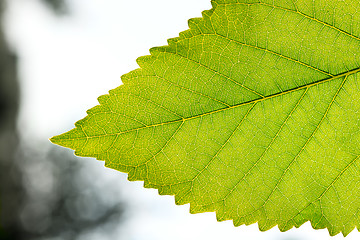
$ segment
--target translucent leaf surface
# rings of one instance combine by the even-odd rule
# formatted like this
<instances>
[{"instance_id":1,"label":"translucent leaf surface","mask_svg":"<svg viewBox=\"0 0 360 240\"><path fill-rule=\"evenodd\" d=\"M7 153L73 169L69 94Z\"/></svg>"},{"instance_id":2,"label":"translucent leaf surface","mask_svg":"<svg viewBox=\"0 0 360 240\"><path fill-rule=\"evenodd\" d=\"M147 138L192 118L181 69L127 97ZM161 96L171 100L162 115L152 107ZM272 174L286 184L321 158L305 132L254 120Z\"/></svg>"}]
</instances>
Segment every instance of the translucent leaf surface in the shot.
<instances>
[{"instance_id":1,"label":"translucent leaf surface","mask_svg":"<svg viewBox=\"0 0 360 240\"><path fill-rule=\"evenodd\" d=\"M145 187L158 189L160 194L175 195L176 204L190 203L191 213L215 211L219 221L232 219L235 226L259 222L260 230L267 230L277 224L282 232L311 220L313 228L328 228L330 236L341 232L346 235L360 225L360 51L360 2L351 0L214 0L212 10L203 12L203 18L189 20L190 30L180 33L180 37L169 40L169 46L150 49L151 55L138 58L140 68L123 76L123 85L98 98L100 105L88 110L88 116L76 123L76 129L50 139L55 143L75 150L78 156L95 157L100 160L104 160L107 167L128 173L129 180L143 180Z\"/></svg>"}]
</instances>

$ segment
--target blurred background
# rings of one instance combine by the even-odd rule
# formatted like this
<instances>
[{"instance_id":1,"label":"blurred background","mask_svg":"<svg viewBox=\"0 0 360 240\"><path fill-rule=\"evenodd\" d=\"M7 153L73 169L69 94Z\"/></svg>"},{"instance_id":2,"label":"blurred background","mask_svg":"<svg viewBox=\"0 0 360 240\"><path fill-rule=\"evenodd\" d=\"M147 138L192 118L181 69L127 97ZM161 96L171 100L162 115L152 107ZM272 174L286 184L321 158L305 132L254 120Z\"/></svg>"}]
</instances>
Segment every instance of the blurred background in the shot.
<instances>
[{"instance_id":1,"label":"blurred background","mask_svg":"<svg viewBox=\"0 0 360 240\"><path fill-rule=\"evenodd\" d=\"M149 54L148 49L155 46L166 45L166 39L178 36L179 32L187 29L187 19L201 16L201 10L211 9L210 0L152 0L0 0L0 193L0 240L72 240L85 239L90 240L123 239L127 240L204 239L248 239L261 240L344 239L341 235L329 237L327 230L315 230L307 223L300 228L281 233L276 227L264 233L259 231L256 224L234 228L230 221L217 223L214 213L190 215L188 205L176 206L172 196L159 196L156 190L142 188L142 182L128 182L125 174L105 168L101 162L88 158L76 158L72 151L52 145L47 139L71 129L76 121L84 117L88 109L98 104L96 98L121 84L120 76L136 68L136 57ZM355 230L346 239L360 239L360 234Z\"/></svg>"}]
</instances>

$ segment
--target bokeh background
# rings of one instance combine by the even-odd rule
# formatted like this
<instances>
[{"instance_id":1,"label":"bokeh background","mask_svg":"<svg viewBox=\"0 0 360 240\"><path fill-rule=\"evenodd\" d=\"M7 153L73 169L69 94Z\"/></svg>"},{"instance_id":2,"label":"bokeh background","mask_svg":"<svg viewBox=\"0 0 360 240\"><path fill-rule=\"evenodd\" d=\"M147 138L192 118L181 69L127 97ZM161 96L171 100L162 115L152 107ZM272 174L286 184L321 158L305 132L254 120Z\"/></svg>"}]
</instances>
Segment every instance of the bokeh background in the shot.
<instances>
[{"instance_id":1,"label":"bokeh background","mask_svg":"<svg viewBox=\"0 0 360 240\"><path fill-rule=\"evenodd\" d=\"M166 39L178 36L179 32L187 29L187 19L201 16L201 10L211 9L210 0L65 0L0 0L0 193L0 240L93 240L122 239L129 240L208 239L300 240L345 239L340 235L331 238L325 230L313 230L308 222L300 228L281 233L276 227L264 233L259 231L256 224L234 228L230 221L217 223L214 213L190 215L188 205L176 206L172 196L159 196L156 190L142 188L142 182L128 182L125 174L105 168L102 162L93 159L75 157L72 151L52 145L47 138L71 129L75 121L84 117L88 109L98 104L96 98L121 84L120 76L136 68L136 57L149 54L148 49L155 46L166 45ZM360 234L355 230L346 239L360 239Z\"/></svg>"}]
</instances>

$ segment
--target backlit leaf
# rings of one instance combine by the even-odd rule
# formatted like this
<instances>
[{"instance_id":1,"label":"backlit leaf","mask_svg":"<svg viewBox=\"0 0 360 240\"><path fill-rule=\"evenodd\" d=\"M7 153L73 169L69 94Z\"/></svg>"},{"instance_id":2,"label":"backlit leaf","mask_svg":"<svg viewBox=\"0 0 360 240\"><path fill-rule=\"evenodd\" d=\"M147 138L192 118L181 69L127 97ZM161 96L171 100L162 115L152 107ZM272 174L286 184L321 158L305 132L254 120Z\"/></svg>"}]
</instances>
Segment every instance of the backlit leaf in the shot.
<instances>
[{"instance_id":1,"label":"backlit leaf","mask_svg":"<svg viewBox=\"0 0 360 240\"><path fill-rule=\"evenodd\" d=\"M282 232L310 221L314 229L327 228L331 236L341 232L346 235L360 225L360 9L360 1L347 0L214 0L212 10L203 12L203 18L191 19L189 23L190 29L181 33L179 37L168 41L170 45L151 49L151 56L138 58L140 68L123 76L123 85L98 98L100 105L88 110L88 116L76 123L76 129L50 139L55 143L75 150L78 156L95 157L100 160L105 160L105 166L127 173L130 181L143 180L145 187L158 189L160 194L175 195L176 204L190 203L191 213L215 211L219 221L232 219L236 226L258 222L262 231L277 225Z\"/></svg>"}]
</instances>

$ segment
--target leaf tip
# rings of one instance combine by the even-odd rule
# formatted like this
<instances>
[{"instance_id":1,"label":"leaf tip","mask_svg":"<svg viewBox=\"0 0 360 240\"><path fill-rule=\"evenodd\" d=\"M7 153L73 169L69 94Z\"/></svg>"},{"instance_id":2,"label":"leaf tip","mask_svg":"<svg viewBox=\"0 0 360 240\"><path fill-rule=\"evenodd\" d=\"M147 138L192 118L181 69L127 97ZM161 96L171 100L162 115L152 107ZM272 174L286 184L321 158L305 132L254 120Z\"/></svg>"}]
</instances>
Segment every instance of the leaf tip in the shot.
<instances>
[{"instance_id":1,"label":"leaf tip","mask_svg":"<svg viewBox=\"0 0 360 240\"><path fill-rule=\"evenodd\" d=\"M62 143L64 139L64 135L67 133L62 133L64 134L60 134L52 137L48 140L52 143L60 146L63 146Z\"/></svg>"},{"instance_id":2,"label":"leaf tip","mask_svg":"<svg viewBox=\"0 0 360 240\"><path fill-rule=\"evenodd\" d=\"M54 144L56 144L58 140L58 136L54 136L50 138L49 137L49 141Z\"/></svg>"},{"instance_id":3,"label":"leaf tip","mask_svg":"<svg viewBox=\"0 0 360 240\"><path fill-rule=\"evenodd\" d=\"M75 128L71 130L62 134L54 136L49 139L52 143L57 145L75 150L78 144L76 144L82 141L80 140L86 139L86 137L84 133L78 128Z\"/></svg>"}]
</instances>

